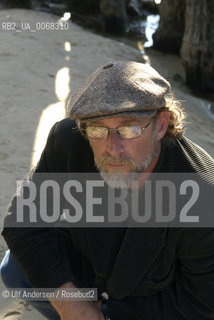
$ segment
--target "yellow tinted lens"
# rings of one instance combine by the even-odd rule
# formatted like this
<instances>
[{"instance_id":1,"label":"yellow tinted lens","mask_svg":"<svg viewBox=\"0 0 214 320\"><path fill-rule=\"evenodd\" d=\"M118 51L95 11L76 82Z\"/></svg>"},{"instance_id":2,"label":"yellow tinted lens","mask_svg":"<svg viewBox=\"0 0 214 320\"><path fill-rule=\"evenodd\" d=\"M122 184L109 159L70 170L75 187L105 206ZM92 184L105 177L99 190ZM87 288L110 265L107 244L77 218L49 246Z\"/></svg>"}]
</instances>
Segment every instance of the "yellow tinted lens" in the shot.
<instances>
[{"instance_id":1,"label":"yellow tinted lens","mask_svg":"<svg viewBox=\"0 0 214 320\"><path fill-rule=\"evenodd\" d=\"M108 129L104 127L97 127L93 126L90 126L86 127L86 133L89 138L94 139L105 139L107 137L108 133Z\"/></svg>"},{"instance_id":2,"label":"yellow tinted lens","mask_svg":"<svg viewBox=\"0 0 214 320\"><path fill-rule=\"evenodd\" d=\"M131 139L139 137L141 133L141 127L139 126L125 126L117 128L117 132L118 132L121 138L126 139Z\"/></svg>"}]
</instances>

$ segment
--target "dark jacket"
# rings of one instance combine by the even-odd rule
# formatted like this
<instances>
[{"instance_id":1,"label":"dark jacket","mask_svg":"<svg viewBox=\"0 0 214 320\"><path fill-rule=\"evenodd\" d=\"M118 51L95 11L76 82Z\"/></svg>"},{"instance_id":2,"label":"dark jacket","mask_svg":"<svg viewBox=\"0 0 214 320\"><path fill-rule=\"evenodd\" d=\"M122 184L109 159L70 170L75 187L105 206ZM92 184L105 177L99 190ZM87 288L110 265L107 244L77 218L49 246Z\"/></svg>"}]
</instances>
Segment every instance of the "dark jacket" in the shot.
<instances>
[{"instance_id":1,"label":"dark jacket","mask_svg":"<svg viewBox=\"0 0 214 320\"><path fill-rule=\"evenodd\" d=\"M5 227L2 233L11 251L28 276L34 287L56 288L69 281L73 281L76 286L85 287L97 287L99 295L103 292L107 292L109 296L107 303L107 313L112 320L197 320L214 319L214 231L210 228L85 228L65 229L61 228L47 229L9 228ZM77 131L73 129L75 125L73 121L66 119L54 125L51 131L44 151L35 172L96 172L91 149L88 143ZM214 172L214 161L206 152L185 138L168 146L163 147L160 158L155 170L162 172L202 172L208 176ZM15 197L10 204L9 213L15 215Z\"/></svg>"}]
</instances>

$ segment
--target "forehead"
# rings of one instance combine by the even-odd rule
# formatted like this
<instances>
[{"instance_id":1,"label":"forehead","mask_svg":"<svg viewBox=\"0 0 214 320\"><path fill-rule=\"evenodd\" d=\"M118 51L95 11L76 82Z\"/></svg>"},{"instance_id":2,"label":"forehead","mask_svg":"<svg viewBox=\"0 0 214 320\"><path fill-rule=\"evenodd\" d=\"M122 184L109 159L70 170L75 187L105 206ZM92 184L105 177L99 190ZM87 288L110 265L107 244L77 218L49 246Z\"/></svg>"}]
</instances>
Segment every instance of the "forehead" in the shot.
<instances>
[{"instance_id":1,"label":"forehead","mask_svg":"<svg viewBox=\"0 0 214 320\"><path fill-rule=\"evenodd\" d=\"M111 128L126 125L140 125L145 123L148 119L139 117L113 117L111 118L107 118L98 120L90 121L89 121L85 124L88 126L103 126Z\"/></svg>"}]
</instances>

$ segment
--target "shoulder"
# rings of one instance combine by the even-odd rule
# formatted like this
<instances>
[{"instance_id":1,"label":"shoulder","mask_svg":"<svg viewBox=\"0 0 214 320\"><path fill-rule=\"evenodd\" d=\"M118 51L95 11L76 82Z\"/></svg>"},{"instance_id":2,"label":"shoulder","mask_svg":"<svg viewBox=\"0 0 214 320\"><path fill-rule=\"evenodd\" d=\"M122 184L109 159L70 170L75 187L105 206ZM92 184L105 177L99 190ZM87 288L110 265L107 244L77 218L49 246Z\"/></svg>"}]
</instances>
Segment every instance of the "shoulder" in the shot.
<instances>
[{"instance_id":1,"label":"shoulder","mask_svg":"<svg viewBox=\"0 0 214 320\"><path fill-rule=\"evenodd\" d=\"M178 141L178 144L184 156L195 169L206 170L210 170L214 171L214 159L202 148L195 143L185 137Z\"/></svg>"},{"instance_id":2,"label":"shoulder","mask_svg":"<svg viewBox=\"0 0 214 320\"><path fill-rule=\"evenodd\" d=\"M81 139L81 135L77 129L77 125L75 121L68 118L67 118L55 123L51 129L48 138L50 137L55 140L55 143L57 140L61 140L60 141L66 138L70 138L73 140L77 139Z\"/></svg>"},{"instance_id":3,"label":"shoulder","mask_svg":"<svg viewBox=\"0 0 214 320\"><path fill-rule=\"evenodd\" d=\"M214 174L214 159L203 149L193 142L187 138L184 137L179 140L176 140L169 144L164 144L164 155L166 171L175 172L185 172L210 173ZM168 166L169 170L166 170Z\"/></svg>"},{"instance_id":4,"label":"shoulder","mask_svg":"<svg viewBox=\"0 0 214 320\"><path fill-rule=\"evenodd\" d=\"M46 146L43 152L41 159L45 159L47 162L52 163L52 167L54 168L54 172L69 172L67 171L76 172L90 172L95 170L94 167L93 155L92 151L88 142L81 134L78 129L75 121L68 118L55 123L50 132L47 141Z\"/></svg>"}]
</instances>

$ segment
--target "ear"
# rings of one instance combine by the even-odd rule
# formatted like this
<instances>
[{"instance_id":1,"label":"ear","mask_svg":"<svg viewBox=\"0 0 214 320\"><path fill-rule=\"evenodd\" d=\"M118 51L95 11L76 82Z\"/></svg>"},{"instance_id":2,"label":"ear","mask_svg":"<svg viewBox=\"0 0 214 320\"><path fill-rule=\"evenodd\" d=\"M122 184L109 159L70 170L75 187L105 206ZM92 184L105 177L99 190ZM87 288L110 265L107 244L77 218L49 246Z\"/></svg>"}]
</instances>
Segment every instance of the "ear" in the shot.
<instances>
[{"instance_id":1,"label":"ear","mask_svg":"<svg viewBox=\"0 0 214 320\"><path fill-rule=\"evenodd\" d=\"M159 142L164 136L167 131L169 123L170 117L170 116L169 112L165 111L164 111L160 113L157 118L156 122L157 138Z\"/></svg>"}]
</instances>

